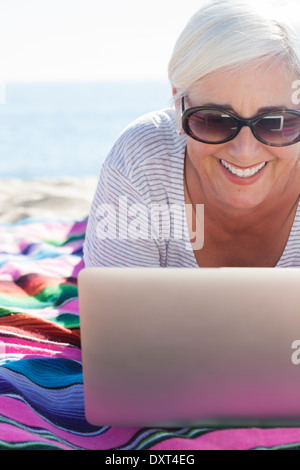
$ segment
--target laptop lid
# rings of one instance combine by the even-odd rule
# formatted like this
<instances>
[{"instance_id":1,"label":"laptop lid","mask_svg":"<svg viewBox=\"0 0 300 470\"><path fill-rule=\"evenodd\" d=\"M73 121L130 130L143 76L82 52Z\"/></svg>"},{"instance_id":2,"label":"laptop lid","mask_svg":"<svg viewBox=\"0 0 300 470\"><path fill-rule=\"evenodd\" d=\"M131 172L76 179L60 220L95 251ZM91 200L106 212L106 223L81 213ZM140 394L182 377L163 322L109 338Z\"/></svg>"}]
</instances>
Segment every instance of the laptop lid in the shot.
<instances>
[{"instance_id":1,"label":"laptop lid","mask_svg":"<svg viewBox=\"0 0 300 470\"><path fill-rule=\"evenodd\" d=\"M78 280L85 406L87 421L98 426L120 426L243 425L300 425L300 339L300 271L296 268L206 268L202 269L174 268L99 268L85 268L79 273Z\"/></svg>"}]
</instances>

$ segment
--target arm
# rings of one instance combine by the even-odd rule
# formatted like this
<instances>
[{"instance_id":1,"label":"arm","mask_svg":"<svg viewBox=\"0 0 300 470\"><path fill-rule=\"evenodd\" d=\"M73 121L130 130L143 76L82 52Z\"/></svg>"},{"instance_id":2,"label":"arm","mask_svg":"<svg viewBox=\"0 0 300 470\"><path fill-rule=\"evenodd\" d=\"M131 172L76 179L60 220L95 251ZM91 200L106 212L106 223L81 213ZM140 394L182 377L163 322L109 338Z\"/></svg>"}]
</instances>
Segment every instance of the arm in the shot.
<instances>
[{"instance_id":1,"label":"arm","mask_svg":"<svg viewBox=\"0 0 300 470\"><path fill-rule=\"evenodd\" d=\"M162 241L157 238L158 231L154 221L151 217L150 200L146 201L129 178L124 176L119 169L105 161L102 167L100 178L91 208L84 245L84 261L86 267L101 266L140 266L157 267L161 266L160 257L160 249L163 245Z\"/></svg>"}]
</instances>

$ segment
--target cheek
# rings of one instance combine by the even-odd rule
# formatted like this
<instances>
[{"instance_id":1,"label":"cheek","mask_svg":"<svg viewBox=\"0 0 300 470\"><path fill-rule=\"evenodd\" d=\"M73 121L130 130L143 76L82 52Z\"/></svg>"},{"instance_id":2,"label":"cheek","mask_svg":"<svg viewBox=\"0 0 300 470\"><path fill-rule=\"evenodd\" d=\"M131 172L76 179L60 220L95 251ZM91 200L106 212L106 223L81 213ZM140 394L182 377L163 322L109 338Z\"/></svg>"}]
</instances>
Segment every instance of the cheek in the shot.
<instances>
[{"instance_id":1,"label":"cheek","mask_svg":"<svg viewBox=\"0 0 300 470\"><path fill-rule=\"evenodd\" d=\"M207 161L207 158L213 156L213 155L216 150L216 145L212 145L206 144L196 141L193 139L189 139L187 143L187 149L188 155L194 166L198 166L202 164L206 161Z\"/></svg>"},{"instance_id":2,"label":"cheek","mask_svg":"<svg viewBox=\"0 0 300 470\"><path fill-rule=\"evenodd\" d=\"M284 148L279 148L275 151L273 153L277 156L278 160L283 162L285 165L293 167L298 166L298 165L300 161L300 145L298 144L292 146Z\"/></svg>"},{"instance_id":3,"label":"cheek","mask_svg":"<svg viewBox=\"0 0 300 470\"><path fill-rule=\"evenodd\" d=\"M297 144L296 159L297 165L299 168L300 162L300 144Z\"/></svg>"}]
</instances>

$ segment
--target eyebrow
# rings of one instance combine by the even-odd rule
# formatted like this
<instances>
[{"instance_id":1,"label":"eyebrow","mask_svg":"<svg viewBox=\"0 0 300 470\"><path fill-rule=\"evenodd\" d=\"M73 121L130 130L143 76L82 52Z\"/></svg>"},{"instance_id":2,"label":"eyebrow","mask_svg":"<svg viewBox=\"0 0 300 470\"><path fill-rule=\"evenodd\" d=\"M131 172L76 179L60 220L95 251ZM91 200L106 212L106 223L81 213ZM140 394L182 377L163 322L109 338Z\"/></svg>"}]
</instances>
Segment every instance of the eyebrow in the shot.
<instances>
[{"instance_id":1,"label":"eyebrow","mask_svg":"<svg viewBox=\"0 0 300 470\"><path fill-rule=\"evenodd\" d=\"M231 111L238 115L232 106L228 104L223 104L223 105L215 103L206 103L200 106L210 106L215 107L221 109L225 111ZM270 106L262 107L257 110L257 114L267 112L269 111L280 110L288 109L287 106L279 105L277 106Z\"/></svg>"}]
</instances>

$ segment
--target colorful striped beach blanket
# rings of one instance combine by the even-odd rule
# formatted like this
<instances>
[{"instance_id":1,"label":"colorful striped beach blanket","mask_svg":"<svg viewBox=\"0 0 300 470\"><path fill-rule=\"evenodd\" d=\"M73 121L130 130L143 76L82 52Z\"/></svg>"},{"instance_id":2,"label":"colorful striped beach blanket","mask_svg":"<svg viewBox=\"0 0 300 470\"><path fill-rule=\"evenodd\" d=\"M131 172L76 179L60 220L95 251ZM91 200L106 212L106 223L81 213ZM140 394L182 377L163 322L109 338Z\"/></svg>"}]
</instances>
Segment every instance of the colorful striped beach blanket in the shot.
<instances>
[{"instance_id":1,"label":"colorful striped beach blanket","mask_svg":"<svg viewBox=\"0 0 300 470\"><path fill-rule=\"evenodd\" d=\"M16 224L0 224L0 449L40 449L159 450L250 449L281 448L294 449L300 447L300 429L257 429L219 429L185 428L174 429L109 427L93 427L85 420L84 409L80 341L80 327L77 292L77 274L83 268L82 247L87 221L26 219Z\"/></svg>"}]
</instances>

